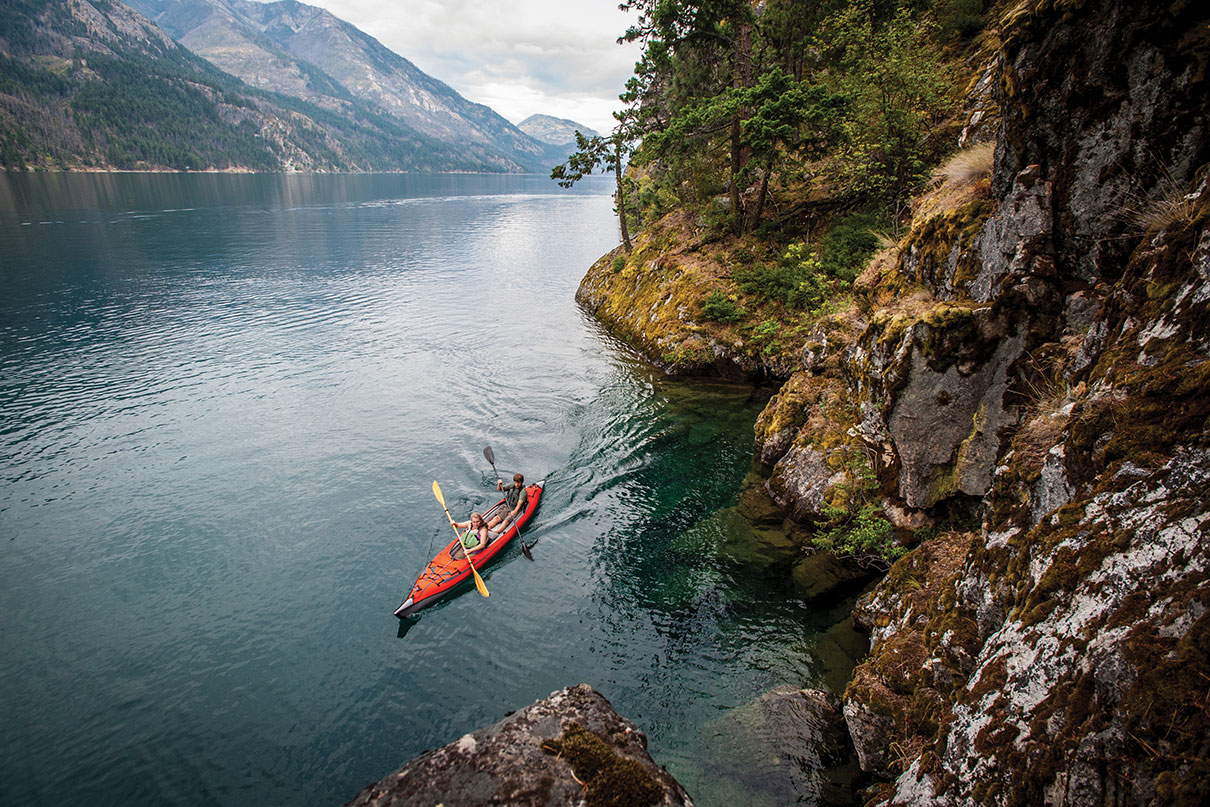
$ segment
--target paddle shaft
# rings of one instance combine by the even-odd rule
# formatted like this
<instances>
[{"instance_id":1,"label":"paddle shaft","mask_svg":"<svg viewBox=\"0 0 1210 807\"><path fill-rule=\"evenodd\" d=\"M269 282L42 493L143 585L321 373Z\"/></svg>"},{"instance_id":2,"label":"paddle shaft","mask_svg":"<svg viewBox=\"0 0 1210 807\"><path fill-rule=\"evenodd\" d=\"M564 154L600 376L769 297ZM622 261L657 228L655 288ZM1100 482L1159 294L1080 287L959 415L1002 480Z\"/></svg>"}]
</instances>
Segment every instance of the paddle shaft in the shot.
<instances>
[{"instance_id":1,"label":"paddle shaft","mask_svg":"<svg viewBox=\"0 0 1210 807\"><path fill-rule=\"evenodd\" d=\"M533 562L533 557L530 549L521 537L519 518L520 520L520 515L518 512L515 526L516 534L522 550L523 555L529 560ZM499 473L496 469L494 462L494 452L490 445L484 447L483 451L484 457L488 460L502 487L502 480L500 480Z\"/></svg>"},{"instance_id":2,"label":"paddle shaft","mask_svg":"<svg viewBox=\"0 0 1210 807\"><path fill-rule=\"evenodd\" d=\"M462 540L462 536L458 531L451 514L446 506L438 483L434 480L433 485L433 491L446 514L451 526L459 540L473 575L476 588L482 596L486 597L490 596L485 584L470 557L470 551Z\"/></svg>"}]
</instances>

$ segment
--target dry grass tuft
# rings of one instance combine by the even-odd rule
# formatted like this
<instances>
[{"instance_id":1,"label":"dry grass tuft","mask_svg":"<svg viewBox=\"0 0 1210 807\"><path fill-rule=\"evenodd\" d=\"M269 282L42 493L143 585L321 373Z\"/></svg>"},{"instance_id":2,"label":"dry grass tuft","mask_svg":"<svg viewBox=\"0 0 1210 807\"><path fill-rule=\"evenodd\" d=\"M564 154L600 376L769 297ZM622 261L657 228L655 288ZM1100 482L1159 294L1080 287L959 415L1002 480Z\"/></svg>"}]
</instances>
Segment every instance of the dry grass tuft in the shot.
<instances>
[{"instance_id":1,"label":"dry grass tuft","mask_svg":"<svg viewBox=\"0 0 1210 807\"><path fill-rule=\"evenodd\" d=\"M994 144L982 143L958 153L942 166L934 171L932 188L913 201L913 223L916 224L955 209L978 198L988 196L994 160Z\"/></svg>"},{"instance_id":2,"label":"dry grass tuft","mask_svg":"<svg viewBox=\"0 0 1210 807\"><path fill-rule=\"evenodd\" d=\"M994 144L989 142L978 144L957 154L934 172L934 177L946 185L957 186L965 186L973 184L991 175L994 162Z\"/></svg>"},{"instance_id":3,"label":"dry grass tuft","mask_svg":"<svg viewBox=\"0 0 1210 807\"><path fill-rule=\"evenodd\" d=\"M1159 198L1143 200L1126 207L1132 220L1146 233L1175 228L1180 229L1193 225L1205 204L1202 194L1196 193L1185 194L1175 186L1168 186Z\"/></svg>"},{"instance_id":4,"label":"dry grass tuft","mask_svg":"<svg viewBox=\"0 0 1210 807\"><path fill-rule=\"evenodd\" d=\"M896 268L900 253L898 246L893 242L884 245L882 235L878 235L880 248L871 258L864 269L854 282L854 288L865 293L870 293L875 291L884 278L890 275Z\"/></svg>"},{"instance_id":5,"label":"dry grass tuft","mask_svg":"<svg viewBox=\"0 0 1210 807\"><path fill-rule=\"evenodd\" d=\"M1130 193L1122 207L1122 211L1129 221L1139 228L1140 234L1170 229L1182 229L1192 226L1205 211L1210 198L1204 174L1192 192L1187 192L1188 183L1180 182L1169 167L1153 156L1154 161L1158 167L1153 193L1146 196Z\"/></svg>"}]
</instances>

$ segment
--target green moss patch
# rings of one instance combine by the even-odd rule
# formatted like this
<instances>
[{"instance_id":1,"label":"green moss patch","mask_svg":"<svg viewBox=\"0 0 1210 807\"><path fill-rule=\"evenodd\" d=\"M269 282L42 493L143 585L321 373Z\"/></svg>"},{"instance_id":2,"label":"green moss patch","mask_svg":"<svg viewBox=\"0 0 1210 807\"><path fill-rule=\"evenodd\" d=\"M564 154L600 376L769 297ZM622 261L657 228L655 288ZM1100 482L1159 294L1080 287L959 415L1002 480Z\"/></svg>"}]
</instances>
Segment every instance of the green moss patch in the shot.
<instances>
[{"instance_id":1,"label":"green moss patch","mask_svg":"<svg viewBox=\"0 0 1210 807\"><path fill-rule=\"evenodd\" d=\"M560 738L548 741L543 745L544 749L559 756L570 764L576 777L584 786L585 803L590 807L645 807L656 804L663 799L664 787L652 774L637 761L620 755L617 750L599 736L577 723L570 723Z\"/></svg>"}]
</instances>

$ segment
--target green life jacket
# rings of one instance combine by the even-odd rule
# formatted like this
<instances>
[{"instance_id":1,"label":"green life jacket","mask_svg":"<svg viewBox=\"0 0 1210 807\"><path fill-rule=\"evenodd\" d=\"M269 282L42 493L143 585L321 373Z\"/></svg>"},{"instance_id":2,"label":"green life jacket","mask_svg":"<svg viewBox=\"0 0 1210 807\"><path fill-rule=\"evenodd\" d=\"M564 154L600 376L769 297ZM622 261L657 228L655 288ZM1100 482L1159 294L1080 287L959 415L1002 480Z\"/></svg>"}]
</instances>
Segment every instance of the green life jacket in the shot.
<instances>
[{"instance_id":1,"label":"green life jacket","mask_svg":"<svg viewBox=\"0 0 1210 807\"><path fill-rule=\"evenodd\" d=\"M473 528L469 528L460 538L464 549L469 550L474 549L480 545L479 531Z\"/></svg>"}]
</instances>

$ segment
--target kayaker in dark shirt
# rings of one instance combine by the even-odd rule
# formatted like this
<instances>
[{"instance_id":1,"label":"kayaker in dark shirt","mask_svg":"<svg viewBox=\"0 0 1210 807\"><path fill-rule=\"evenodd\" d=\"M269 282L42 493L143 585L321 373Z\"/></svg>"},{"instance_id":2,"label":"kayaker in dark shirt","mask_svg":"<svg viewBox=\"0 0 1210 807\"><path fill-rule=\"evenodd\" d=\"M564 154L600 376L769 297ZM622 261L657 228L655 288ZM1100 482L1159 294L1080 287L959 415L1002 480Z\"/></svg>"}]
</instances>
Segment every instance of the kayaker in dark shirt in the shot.
<instances>
[{"instance_id":1,"label":"kayaker in dark shirt","mask_svg":"<svg viewBox=\"0 0 1210 807\"><path fill-rule=\"evenodd\" d=\"M468 551L477 553L483 549L500 535L500 532L491 530L479 512L473 512L467 522L454 522L454 526L461 530L473 528L473 532L461 538L463 545Z\"/></svg>"},{"instance_id":2,"label":"kayaker in dark shirt","mask_svg":"<svg viewBox=\"0 0 1210 807\"><path fill-rule=\"evenodd\" d=\"M497 489L504 492L506 504L508 510L503 517L493 518L489 524L492 529L498 529L503 532L527 509L528 501L528 493L525 486L523 473L515 473L513 479L513 484L505 488L501 479L497 479Z\"/></svg>"}]
</instances>

